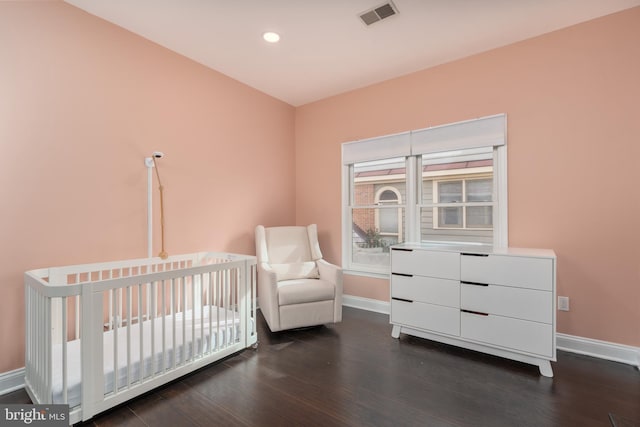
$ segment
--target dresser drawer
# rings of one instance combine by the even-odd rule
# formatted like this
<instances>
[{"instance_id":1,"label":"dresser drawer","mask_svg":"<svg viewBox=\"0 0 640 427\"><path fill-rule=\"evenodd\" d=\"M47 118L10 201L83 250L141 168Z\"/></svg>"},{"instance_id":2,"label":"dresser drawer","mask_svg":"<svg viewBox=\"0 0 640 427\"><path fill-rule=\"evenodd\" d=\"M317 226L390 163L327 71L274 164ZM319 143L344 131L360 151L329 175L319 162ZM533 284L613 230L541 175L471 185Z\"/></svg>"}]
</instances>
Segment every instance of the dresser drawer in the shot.
<instances>
[{"instance_id":1,"label":"dresser drawer","mask_svg":"<svg viewBox=\"0 0 640 427\"><path fill-rule=\"evenodd\" d=\"M391 269L392 273L401 273L456 280L460 280L460 255L456 252L435 251L427 250L409 250L391 249Z\"/></svg>"},{"instance_id":2,"label":"dresser drawer","mask_svg":"<svg viewBox=\"0 0 640 427\"><path fill-rule=\"evenodd\" d=\"M551 324L553 320L552 316L553 298L552 292L546 291L508 287L496 285L480 286L461 283L461 298L460 305L462 309L503 316Z\"/></svg>"},{"instance_id":3,"label":"dresser drawer","mask_svg":"<svg viewBox=\"0 0 640 427\"><path fill-rule=\"evenodd\" d=\"M472 282L513 286L518 287L551 291L553 286L553 260L548 258L540 258L513 256L491 255L478 256L461 254L460 259L461 280Z\"/></svg>"},{"instance_id":4,"label":"dresser drawer","mask_svg":"<svg viewBox=\"0 0 640 427\"><path fill-rule=\"evenodd\" d=\"M470 339L479 342L543 356L549 358L553 357L554 343L553 327L549 324L528 321L492 315L485 316L462 312L460 330L462 338Z\"/></svg>"},{"instance_id":5,"label":"dresser drawer","mask_svg":"<svg viewBox=\"0 0 640 427\"><path fill-rule=\"evenodd\" d=\"M453 280L419 276L408 277L396 274L392 274L391 279L391 297L406 299L419 302L423 302L447 306L456 308L460 308L460 282Z\"/></svg>"},{"instance_id":6,"label":"dresser drawer","mask_svg":"<svg viewBox=\"0 0 640 427\"><path fill-rule=\"evenodd\" d=\"M391 314L390 319L392 323L419 329L458 336L460 335L460 313L459 309L424 303L416 302L409 302L391 299Z\"/></svg>"}]
</instances>

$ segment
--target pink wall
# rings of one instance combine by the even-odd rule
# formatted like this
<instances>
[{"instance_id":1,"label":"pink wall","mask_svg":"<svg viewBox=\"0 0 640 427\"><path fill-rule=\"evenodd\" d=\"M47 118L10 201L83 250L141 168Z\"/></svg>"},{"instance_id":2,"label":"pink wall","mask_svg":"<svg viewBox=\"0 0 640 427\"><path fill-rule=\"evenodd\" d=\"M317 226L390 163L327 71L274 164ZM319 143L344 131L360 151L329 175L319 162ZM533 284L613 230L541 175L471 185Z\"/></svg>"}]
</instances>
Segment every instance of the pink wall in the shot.
<instances>
[{"instance_id":1,"label":"pink wall","mask_svg":"<svg viewBox=\"0 0 640 427\"><path fill-rule=\"evenodd\" d=\"M640 181L640 107L640 8L636 8L549 34L300 107L296 111L296 221L300 224L318 222L323 253L332 261L341 262L340 144L344 142L500 113L508 114L509 242L511 246L553 248L558 256L558 294L571 297L571 312L558 312L558 332L640 347L640 251L639 238L640 198L637 186ZM344 293L388 301L388 281L346 276Z\"/></svg>"},{"instance_id":2,"label":"pink wall","mask_svg":"<svg viewBox=\"0 0 640 427\"><path fill-rule=\"evenodd\" d=\"M54 2L0 2L0 207L0 340L5 344L0 355L0 373L23 366L23 271L39 267L146 256L146 172L142 159L156 149L167 153L160 166L166 192L167 250L173 254L207 249L253 253L253 227L257 224L318 223L323 252L329 260L340 263L340 146L341 142L505 112L509 122L509 222L511 246L551 247L558 253L558 293L571 297L571 312L558 314L559 332L640 346L640 250L637 220L640 216L639 178L640 116L636 101L640 98L640 7L632 10L301 107L296 109L64 3ZM348 294L388 300L388 281L348 275L344 288ZM156 219L156 252L159 232Z\"/></svg>"},{"instance_id":3,"label":"pink wall","mask_svg":"<svg viewBox=\"0 0 640 427\"><path fill-rule=\"evenodd\" d=\"M294 108L62 2L0 2L0 201L0 286L3 292L0 301L0 373L24 366L23 272L34 268L146 256L146 170L143 159L156 149L166 153L159 166L166 194L166 248L170 254L209 250L254 253L253 230L256 224L294 223ZM156 217L155 252L159 252L159 229Z\"/></svg>"}]
</instances>

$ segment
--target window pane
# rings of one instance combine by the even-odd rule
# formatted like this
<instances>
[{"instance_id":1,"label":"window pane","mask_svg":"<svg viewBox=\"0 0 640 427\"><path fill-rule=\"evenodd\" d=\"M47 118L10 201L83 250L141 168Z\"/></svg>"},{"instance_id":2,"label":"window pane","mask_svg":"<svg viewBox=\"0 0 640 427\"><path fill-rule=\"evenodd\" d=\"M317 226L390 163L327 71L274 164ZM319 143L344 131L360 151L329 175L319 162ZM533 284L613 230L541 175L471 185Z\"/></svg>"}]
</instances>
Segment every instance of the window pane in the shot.
<instances>
[{"instance_id":1,"label":"window pane","mask_svg":"<svg viewBox=\"0 0 640 427\"><path fill-rule=\"evenodd\" d=\"M380 201L391 200L385 198L393 196L396 201L398 197L393 191L384 191L376 201L376 196L383 187L388 186L394 187L402 196L405 190L406 182L406 160L403 158L392 159L359 163L355 164L353 170L354 176L352 200L353 206L370 206L375 204Z\"/></svg>"},{"instance_id":2,"label":"window pane","mask_svg":"<svg viewBox=\"0 0 640 427\"><path fill-rule=\"evenodd\" d=\"M469 228L492 228L492 206L470 206L466 208L466 226Z\"/></svg>"},{"instance_id":3,"label":"window pane","mask_svg":"<svg viewBox=\"0 0 640 427\"><path fill-rule=\"evenodd\" d=\"M462 207L444 207L442 208L438 208L438 226L441 227L458 228L462 227Z\"/></svg>"},{"instance_id":4,"label":"window pane","mask_svg":"<svg viewBox=\"0 0 640 427\"><path fill-rule=\"evenodd\" d=\"M483 228L457 228L434 226L434 216L438 216L438 210L431 207L421 208L420 215L420 237L423 242L475 243L493 244L493 230Z\"/></svg>"},{"instance_id":5,"label":"window pane","mask_svg":"<svg viewBox=\"0 0 640 427\"><path fill-rule=\"evenodd\" d=\"M397 158L387 160L358 163L353 166L352 223L351 250L353 264L369 266L373 270L383 271L389 267L389 246L403 241L404 209L401 205L406 195L406 158Z\"/></svg>"},{"instance_id":6,"label":"window pane","mask_svg":"<svg viewBox=\"0 0 640 427\"><path fill-rule=\"evenodd\" d=\"M382 202L387 202L385 203L393 202L397 203L398 202L398 198L397 194L393 191L389 190L385 190L380 194L379 201Z\"/></svg>"},{"instance_id":7,"label":"window pane","mask_svg":"<svg viewBox=\"0 0 640 427\"><path fill-rule=\"evenodd\" d=\"M493 184L492 179L472 179L466 181L466 196L468 202L481 202L492 201L492 188Z\"/></svg>"},{"instance_id":8,"label":"window pane","mask_svg":"<svg viewBox=\"0 0 640 427\"><path fill-rule=\"evenodd\" d=\"M462 202L462 181L447 181L443 182L438 182L438 202L445 203Z\"/></svg>"},{"instance_id":9,"label":"window pane","mask_svg":"<svg viewBox=\"0 0 640 427\"><path fill-rule=\"evenodd\" d=\"M403 241L401 229L404 224L404 208L393 207L395 208L356 208L352 209L352 262L355 264L361 264L368 265L376 269L382 270L388 268L390 260L389 255L389 246ZM384 229L376 227L376 220L381 223L386 224ZM391 220L392 215L395 217ZM391 221L395 221L394 225Z\"/></svg>"},{"instance_id":10,"label":"window pane","mask_svg":"<svg viewBox=\"0 0 640 427\"><path fill-rule=\"evenodd\" d=\"M381 233L389 233L397 235L398 231L399 215L399 208L392 208L390 209L379 209L379 229Z\"/></svg>"},{"instance_id":11,"label":"window pane","mask_svg":"<svg viewBox=\"0 0 640 427\"><path fill-rule=\"evenodd\" d=\"M479 177L479 174L485 175L492 174L493 166L493 149L489 147L464 150L459 150L422 155L422 204L439 202L433 199L433 188L432 184L434 181L453 180L457 180L458 177L465 178Z\"/></svg>"}]
</instances>

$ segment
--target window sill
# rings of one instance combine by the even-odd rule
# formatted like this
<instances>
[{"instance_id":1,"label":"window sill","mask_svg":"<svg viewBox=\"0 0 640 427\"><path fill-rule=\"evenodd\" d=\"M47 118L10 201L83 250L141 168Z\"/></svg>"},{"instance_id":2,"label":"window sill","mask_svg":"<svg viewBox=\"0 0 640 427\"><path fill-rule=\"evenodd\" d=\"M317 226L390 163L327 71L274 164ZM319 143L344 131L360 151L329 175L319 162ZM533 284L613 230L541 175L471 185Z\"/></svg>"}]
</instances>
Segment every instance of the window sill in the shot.
<instances>
[{"instance_id":1,"label":"window sill","mask_svg":"<svg viewBox=\"0 0 640 427\"><path fill-rule=\"evenodd\" d=\"M389 279L389 273L377 272L372 272L357 270L351 270L343 269L343 274L347 275L367 277L379 279Z\"/></svg>"}]
</instances>

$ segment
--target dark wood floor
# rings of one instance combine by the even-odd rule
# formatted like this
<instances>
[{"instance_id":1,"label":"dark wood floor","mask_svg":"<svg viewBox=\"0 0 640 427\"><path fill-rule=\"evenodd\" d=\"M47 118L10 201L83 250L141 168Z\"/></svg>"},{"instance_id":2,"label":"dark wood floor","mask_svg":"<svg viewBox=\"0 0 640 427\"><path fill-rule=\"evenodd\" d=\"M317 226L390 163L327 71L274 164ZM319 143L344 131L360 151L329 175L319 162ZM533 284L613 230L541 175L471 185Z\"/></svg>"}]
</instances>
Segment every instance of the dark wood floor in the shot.
<instances>
[{"instance_id":1,"label":"dark wood floor","mask_svg":"<svg viewBox=\"0 0 640 427\"><path fill-rule=\"evenodd\" d=\"M551 379L540 376L536 367L403 335L399 340L391 338L388 316L345 307L341 324L270 334L262 316L259 320L259 346L257 350L249 349L96 417L89 423L98 426L328 426L562 426L612 426L609 413L614 415L617 427L640 425L640 373L634 367L559 351L558 362L552 364L556 376ZM23 390L0 397L0 403L28 403L29 399Z\"/></svg>"}]
</instances>

